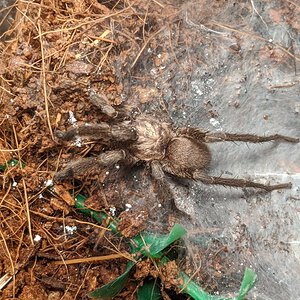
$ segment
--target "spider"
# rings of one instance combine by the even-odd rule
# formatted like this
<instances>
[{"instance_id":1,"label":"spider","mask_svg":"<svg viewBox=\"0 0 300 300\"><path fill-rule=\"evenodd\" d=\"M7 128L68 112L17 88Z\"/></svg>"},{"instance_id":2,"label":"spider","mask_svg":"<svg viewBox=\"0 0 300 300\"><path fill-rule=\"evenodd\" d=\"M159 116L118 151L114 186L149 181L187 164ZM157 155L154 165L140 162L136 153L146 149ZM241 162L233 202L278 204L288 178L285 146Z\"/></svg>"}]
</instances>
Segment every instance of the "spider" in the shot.
<instances>
[{"instance_id":1,"label":"spider","mask_svg":"<svg viewBox=\"0 0 300 300\"><path fill-rule=\"evenodd\" d=\"M205 184L221 185L233 187L262 189L268 192L291 187L291 183L284 183L272 185L267 185L244 179L212 176L207 173L211 158L208 143L231 141L258 143L273 141L295 143L299 143L299 138L295 138L277 134L268 136L261 136L250 134L236 134L221 132L211 132L198 128L186 127L175 129L172 123L165 122L146 114L140 114L134 117L128 114L124 116L124 111L115 109L100 98L94 95L91 99L93 104L97 106L109 117L109 122L102 122L95 124L86 124L70 128L65 132L57 131L56 135L60 140L69 141L80 138L108 145L110 150L93 157L81 158L70 163L63 169L56 173L54 180L61 181L105 168L109 168L119 164L130 167L140 162L146 162L150 167L153 178L159 182L163 182L165 173L181 178L199 180Z\"/></svg>"}]
</instances>

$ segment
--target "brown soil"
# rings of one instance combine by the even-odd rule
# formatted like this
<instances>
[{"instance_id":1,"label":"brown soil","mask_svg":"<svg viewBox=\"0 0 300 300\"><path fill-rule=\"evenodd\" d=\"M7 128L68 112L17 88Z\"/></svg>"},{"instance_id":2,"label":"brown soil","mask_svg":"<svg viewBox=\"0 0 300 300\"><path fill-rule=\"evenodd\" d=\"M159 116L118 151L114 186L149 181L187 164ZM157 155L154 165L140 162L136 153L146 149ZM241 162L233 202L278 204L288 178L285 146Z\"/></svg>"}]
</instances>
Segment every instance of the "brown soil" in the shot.
<instances>
[{"instance_id":1,"label":"brown soil","mask_svg":"<svg viewBox=\"0 0 300 300\"><path fill-rule=\"evenodd\" d=\"M84 262L84 258L111 254L127 251L127 246L114 237L104 228L74 210L74 200L68 191L73 189L90 197L87 201L87 206L98 210L116 207L117 212L124 210L125 199L120 197L125 193L132 193L124 180L115 185L108 180L105 170L101 173L83 180L49 187L54 174L64 163L81 156L102 152L102 145L86 144L80 147L59 144L55 137L55 129L65 130L69 127L73 114L79 123L106 120L105 116L92 105L89 92L91 87L110 104L119 105L123 102L132 106L149 102L159 96L154 88L144 86L135 91L136 96L129 98L133 93L129 90L130 84L144 63L144 52L151 48L155 53L163 37L155 38L176 16L175 6L164 2L128 1L108 1L102 4L96 1L47 1L16 2L17 11L14 24L2 39L0 46L1 55L0 68L1 94L0 109L0 144L1 152L0 163L4 165L13 158L23 162L26 167L10 166L1 174L0 181L2 188L0 196L1 239L0 248L0 275L8 274L14 276L1 292L1 299L87 299L87 293L119 276L125 269L127 260L123 258L90 264ZM148 213L143 213L143 218L133 218L137 213L132 215L123 214L119 227L125 236L133 236L145 228L144 223ZM121 298L136 298L136 289L129 286ZM56 263L75 258L83 258L82 263L67 265ZM162 64L164 56L152 62L157 68ZM147 83L146 78L140 80Z\"/></svg>"}]
</instances>

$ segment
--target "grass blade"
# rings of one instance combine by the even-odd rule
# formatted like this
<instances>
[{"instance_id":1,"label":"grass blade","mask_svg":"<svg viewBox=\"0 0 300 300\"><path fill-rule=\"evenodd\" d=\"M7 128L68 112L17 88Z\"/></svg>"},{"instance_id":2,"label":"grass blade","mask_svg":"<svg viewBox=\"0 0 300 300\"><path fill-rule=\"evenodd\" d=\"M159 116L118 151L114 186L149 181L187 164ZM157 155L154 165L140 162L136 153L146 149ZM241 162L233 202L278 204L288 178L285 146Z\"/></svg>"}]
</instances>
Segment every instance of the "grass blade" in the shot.
<instances>
[{"instance_id":1,"label":"grass blade","mask_svg":"<svg viewBox=\"0 0 300 300\"><path fill-rule=\"evenodd\" d=\"M174 242L182 237L186 234L186 230L180 224L175 224L169 234L165 235L160 235L149 233L144 233L138 236L133 239L133 245L132 254L140 251L143 255L147 256L151 256L153 258L158 258L163 255L162 251L169 246Z\"/></svg>"},{"instance_id":2,"label":"grass blade","mask_svg":"<svg viewBox=\"0 0 300 300\"><path fill-rule=\"evenodd\" d=\"M150 280L145 282L144 283L144 284L138 288L138 294L137 292L138 298L138 300L158 300L162 299L162 297L159 286L156 280Z\"/></svg>"},{"instance_id":3,"label":"grass blade","mask_svg":"<svg viewBox=\"0 0 300 300\"><path fill-rule=\"evenodd\" d=\"M111 282L99 288L98 288L87 295L91 298L106 300L109 300L118 295L125 286L130 276L130 273L135 264L134 262L130 262L127 264L127 268L125 272L121 275Z\"/></svg>"}]
</instances>

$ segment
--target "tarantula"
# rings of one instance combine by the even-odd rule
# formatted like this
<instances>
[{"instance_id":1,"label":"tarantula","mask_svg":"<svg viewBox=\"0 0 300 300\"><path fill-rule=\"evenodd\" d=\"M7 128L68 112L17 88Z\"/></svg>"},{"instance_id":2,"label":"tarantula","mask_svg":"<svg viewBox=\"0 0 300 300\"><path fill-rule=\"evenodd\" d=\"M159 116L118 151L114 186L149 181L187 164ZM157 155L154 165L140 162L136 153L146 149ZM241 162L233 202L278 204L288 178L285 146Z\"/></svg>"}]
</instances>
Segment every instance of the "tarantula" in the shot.
<instances>
[{"instance_id":1,"label":"tarantula","mask_svg":"<svg viewBox=\"0 0 300 300\"><path fill-rule=\"evenodd\" d=\"M236 141L258 143L272 141L298 143L300 139L277 134L268 136L260 136L249 134L236 134L221 132L211 132L197 128L187 127L175 129L171 123L164 122L146 114L141 114L135 118L130 116L119 118L121 113L102 101L91 101L110 117L110 123L102 122L95 124L86 124L71 128L65 132L57 131L56 135L60 140L69 141L79 137L85 139L99 142L109 146L111 150L101 153L97 156L93 157L81 158L70 163L62 170L56 173L55 180L60 181L103 168L109 168L116 164L122 164L130 167L140 162L145 162L150 165L154 179L163 183L165 172L180 178L186 178L200 181L206 184L210 184L237 187L248 187L262 189L268 191L290 188L292 183L285 183L273 185L266 185L249 180L233 178L219 177L208 175L207 170L212 157L207 144L215 142L228 141Z\"/></svg>"}]
</instances>

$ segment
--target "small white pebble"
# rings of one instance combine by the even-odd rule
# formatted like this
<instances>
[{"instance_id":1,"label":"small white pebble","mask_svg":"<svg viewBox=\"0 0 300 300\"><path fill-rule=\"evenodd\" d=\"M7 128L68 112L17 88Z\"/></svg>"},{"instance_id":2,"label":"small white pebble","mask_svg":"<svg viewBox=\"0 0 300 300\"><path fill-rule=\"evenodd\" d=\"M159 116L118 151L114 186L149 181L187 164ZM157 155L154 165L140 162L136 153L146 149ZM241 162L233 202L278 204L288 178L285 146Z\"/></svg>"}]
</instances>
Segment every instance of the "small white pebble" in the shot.
<instances>
[{"instance_id":1,"label":"small white pebble","mask_svg":"<svg viewBox=\"0 0 300 300\"><path fill-rule=\"evenodd\" d=\"M69 117L68 120L70 124L75 125L76 125L77 121L77 119L75 117L73 112L71 111L67 112L69 113Z\"/></svg>"},{"instance_id":2,"label":"small white pebble","mask_svg":"<svg viewBox=\"0 0 300 300\"><path fill-rule=\"evenodd\" d=\"M117 169L120 169L120 166L119 165L115 165L116 170Z\"/></svg>"},{"instance_id":3,"label":"small white pebble","mask_svg":"<svg viewBox=\"0 0 300 300\"><path fill-rule=\"evenodd\" d=\"M14 181L13 180L12 186L15 187L19 184L18 183Z\"/></svg>"},{"instance_id":4,"label":"small white pebble","mask_svg":"<svg viewBox=\"0 0 300 300\"><path fill-rule=\"evenodd\" d=\"M109 175L109 171L106 171L105 174L108 175Z\"/></svg>"},{"instance_id":5,"label":"small white pebble","mask_svg":"<svg viewBox=\"0 0 300 300\"><path fill-rule=\"evenodd\" d=\"M150 70L150 74L152 75L156 75L158 73L157 69L153 68Z\"/></svg>"},{"instance_id":6,"label":"small white pebble","mask_svg":"<svg viewBox=\"0 0 300 300\"><path fill-rule=\"evenodd\" d=\"M41 236L37 234L37 236L36 234L33 240L35 241L33 242L38 242L43 238Z\"/></svg>"},{"instance_id":7,"label":"small white pebble","mask_svg":"<svg viewBox=\"0 0 300 300\"><path fill-rule=\"evenodd\" d=\"M159 208L162 207L162 204L159 203L158 206Z\"/></svg>"},{"instance_id":8,"label":"small white pebble","mask_svg":"<svg viewBox=\"0 0 300 300\"><path fill-rule=\"evenodd\" d=\"M44 186L48 187L53 186L53 181L50 179L49 179L43 183L46 185Z\"/></svg>"},{"instance_id":9,"label":"small white pebble","mask_svg":"<svg viewBox=\"0 0 300 300\"><path fill-rule=\"evenodd\" d=\"M67 233L71 235L75 233L74 232L77 230L77 226L67 226L69 225L65 226L65 229Z\"/></svg>"},{"instance_id":10,"label":"small white pebble","mask_svg":"<svg viewBox=\"0 0 300 300\"><path fill-rule=\"evenodd\" d=\"M117 207L112 206L114 207L110 207L110 212L112 216L115 216L116 208Z\"/></svg>"},{"instance_id":11,"label":"small white pebble","mask_svg":"<svg viewBox=\"0 0 300 300\"><path fill-rule=\"evenodd\" d=\"M209 121L212 126L216 127L220 127L220 122L214 118L211 118Z\"/></svg>"},{"instance_id":12,"label":"small white pebble","mask_svg":"<svg viewBox=\"0 0 300 300\"><path fill-rule=\"evenodd\" d=\"M127 211L129 211L132 207L132 205L128 203L125 204L126 210Z\"/></svg>"},{"instance_id":13,"label":"small white pebble","mask_svg":"<svg viewBox=\"0 0 300 300\"><path fill-rule=\"evenodd\" d=\"M81 137L77 136L76 137L74 144L76 147L82 147L82 142Z\"/></svg>"}]
</instances>

